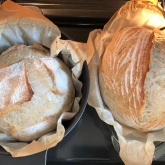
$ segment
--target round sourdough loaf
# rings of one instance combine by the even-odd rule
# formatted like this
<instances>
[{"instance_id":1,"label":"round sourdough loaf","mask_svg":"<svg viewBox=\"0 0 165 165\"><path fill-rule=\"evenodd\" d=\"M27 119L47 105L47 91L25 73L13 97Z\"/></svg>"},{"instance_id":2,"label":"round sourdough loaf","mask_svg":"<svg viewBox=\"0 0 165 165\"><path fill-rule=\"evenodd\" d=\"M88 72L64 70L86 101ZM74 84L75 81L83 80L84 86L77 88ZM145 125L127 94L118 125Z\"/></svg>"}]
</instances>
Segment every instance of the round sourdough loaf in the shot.
<instances>
[{"instance_id":1,"label":"round sourdough loaf","mask_svg":"<svg viewBox=\"0 0 165 165\"><path fill-rule=\"evenodd\" d=\"M0 59L0 131L5 133L21 141L31 141L38 138L47 133L55 129L57 125L57 121L60 116L62 112L71 110L75 95L75 91L74 86L72 80L72 75L71 71L61 60L56 57L51 57L48 51L39 44L35 44L31 46L20 45L12 47L7 50L1 54Z\"/></svg>"},{"instance_id":2,"label":"round sourdough loaf","mask_svg":"<svg viewBox=\"0 0 165 165\"><path fill-rule=\"evenodd\" d=\"M152 131L162 129L165 125L165 32L155 32L145 28L135 27L128 27L119 32L112 40L107 47L102 58L99 76L99 82L103 99L109 108L113 115L114 119L123 124L134 128L144 132Z\"/></svg>"}]
</instances>

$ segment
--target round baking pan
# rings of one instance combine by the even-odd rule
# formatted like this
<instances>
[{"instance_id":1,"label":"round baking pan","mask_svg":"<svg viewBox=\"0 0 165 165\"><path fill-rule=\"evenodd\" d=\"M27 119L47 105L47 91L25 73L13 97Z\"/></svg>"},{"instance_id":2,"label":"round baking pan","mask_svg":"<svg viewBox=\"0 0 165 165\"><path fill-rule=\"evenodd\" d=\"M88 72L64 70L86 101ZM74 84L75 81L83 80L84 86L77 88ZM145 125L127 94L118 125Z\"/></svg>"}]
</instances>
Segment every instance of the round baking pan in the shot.
<instances>
[{"instance_id":1,"label":"round baking pan","mask_svg":"<svg viewBox=\"0 0 165 165\"><path fill-rule=\"evenodd\" d=\"M82 97L79 103L80 107L80 109L76 115L71 120L63 121L63 124L65 128L65 132L64 137L73 129L80 119L85 109L87 103L89 92L90 81L88 67L86 61L85 61L83 65L82 73L79 79L83 84L82 91L81 89L82 95ZM61 39L66 40L72 40L72 38L71 38L66 34L62 32L61 33ZM0 154L11 156L10 153L9 153L4 149L0 146Z\"/></svg>"},{"instance_id":2,"label":"round baking pan","mask_svg":"<svg viewBox=\"0 0 165 165\"><path fill-rule=\"evenodd\" d=\"M79 79L83 84L82 91L81 89L82 95L82 99L80 101L79 106L80 104L80 109L73 119L71 120L63 121L63 125L64 125L66 131L65 132L64 138L72 129L73 129L80 119L85 109L87 103L89 92L90 80L89 76L89 72L88 67L86 61L85 61L83 66L82 73ZM68 35L63 32L61 32L61 38L65 40L72 40L72 38L68 36Z\"/></svg>"},{"instance_id":3,"label":"round baking pan","mask_svg":"<svg viewBox=\"0 0 165 165\"><path fill-rule=\"evenodd\" d=\"M158 159L165 154L165 142L157 141L154 142L155 148L155 153L154 151L153 161ZM109 128L112 135L111 136L112 143L116 151L118 152L120 151L120 147L117 135L115 131L113 126L109 125Z\"/></svg>"}]
</instances>

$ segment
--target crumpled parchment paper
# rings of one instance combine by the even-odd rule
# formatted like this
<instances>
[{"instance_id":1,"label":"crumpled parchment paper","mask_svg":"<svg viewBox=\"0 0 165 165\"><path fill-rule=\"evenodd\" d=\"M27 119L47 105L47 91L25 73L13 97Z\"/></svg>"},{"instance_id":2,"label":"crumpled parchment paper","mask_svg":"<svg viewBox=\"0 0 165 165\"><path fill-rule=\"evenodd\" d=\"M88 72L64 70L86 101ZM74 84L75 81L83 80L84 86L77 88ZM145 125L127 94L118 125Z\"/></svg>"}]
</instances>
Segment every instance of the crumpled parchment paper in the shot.
<instances>
[{"instance_id":1,"label":"crumpled parchment paper","mask_svg":"<svg viewBox=\"0 0 165 165\"><path fill-rule=\"evenodd\" d=\"M51 56L58 56L61 51L64 63L72 70L72 77L76 92L75 98L71 112L63 112L58 121L57 126L57 130L44 135L37 140L33 140L31 143L21 142L13 138L9 137L5 133L0 133L0 144L6 151L10 152L13 157L18 157L31 155L37 153L55 146L62 140L65 132L65 128L62 124L62 119L69 120L74 117L79 110L79 102L82 96L81 92L82 84L78 79L81 75L83 63L85 61L86 57L87 44L79 43L68 40L64 40L60 39L61 35L60 31L56 25L55 25L41 14L30 9L21 6L9 0L0 5L0 54L8 48L14 45L24 44L27 45L31 45L35 43L39 43L49 48L50 48Z\"/></svg>"},{"instance_id":2,"label":"crumpled parchment paper","mask_svg":"<svg viewBox=\"0 0 165 165\"><path fill-rule=\"evenodd\" d=\"M93 31L89 34L88 41L88 45L89 49L87 52L89 72L90 72L90 90L89 95L88 104L95 108L100 118L109 125L113 125L118 137L120 146L120 156L123 161L126 165L151 165L153 158L155 147L152 141L165 141L165 128L158 131L147 133L143 133L132 128L127 127L122 125L115 121L110 111L104 102L101 96L98 78L99 69L101 57L104 53L105 49L112 39L118 32L127 27L136 26L148 28L154 30L160 30L157 28L165 26L164 13L160 5L157 0L133 0L128 2L117 11L104 27L103 30L97 29Z\"/></svg>"}]
</instances>

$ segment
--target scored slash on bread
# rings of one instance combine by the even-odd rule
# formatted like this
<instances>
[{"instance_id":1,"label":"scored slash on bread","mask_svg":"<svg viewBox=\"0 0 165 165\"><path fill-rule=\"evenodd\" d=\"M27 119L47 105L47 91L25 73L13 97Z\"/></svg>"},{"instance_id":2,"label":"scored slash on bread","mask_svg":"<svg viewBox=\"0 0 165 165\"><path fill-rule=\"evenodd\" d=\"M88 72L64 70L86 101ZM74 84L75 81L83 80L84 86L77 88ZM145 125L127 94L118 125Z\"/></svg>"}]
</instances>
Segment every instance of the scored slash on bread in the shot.
<instances>
[{"instance_id":1,"label":"scored slash on bread","mask_svg":"<svg viewBox=\"0 0 165 165\"><path fill-rule=\"evenodd\" d=\"M57 125L57 121L61 114L66 111L70 111L75 95L75 91L74 86L72 80L72 75L71 71L61 60L56 57L51 57L49 52L45 49L39 44L35 44L31 46L20 45L14 46L3 52L0 58L0 87L1 91L0 100L1 105L0 110L0 131L5 133L19 140L24 141L30 141L35 140L47 133L55 129Z\"/></svg>"},{"instance_id":2,"label":"scored slash on bread","mask_svg":"<svg viewBox=\"0 0 165 165\"><path fill-rule=\"evenodd\" d=\"M30 101L33 95L33 91L32 91L30 86L27 80L27 76L26 75L24 62L22 59L22 61L0 69L0 110L0 117L5 117L5 116L9 109L11 109L11 106L15 104L19 105L27 101ZM12 109L14 109L13 107Z\"/></svg>"},{"instance_id":3,"label":"scored slash on bread","mask_svg":"<svg viewBox=\"0 0 165 165\"><path fill-rule=\"evenodd\" d=\"M59 70L59 65L58 61L50 60L51 59L46 59L42 58L41 60L46 67L48 69L51 76L54 81L54 85L55 83L54 88L55 90L52 89L52 91L53 91L58 94L62 94L61 95L65 93L66 91L67 93L67 77L65 73L61 70Z\"/></svg>"}]
</instances>

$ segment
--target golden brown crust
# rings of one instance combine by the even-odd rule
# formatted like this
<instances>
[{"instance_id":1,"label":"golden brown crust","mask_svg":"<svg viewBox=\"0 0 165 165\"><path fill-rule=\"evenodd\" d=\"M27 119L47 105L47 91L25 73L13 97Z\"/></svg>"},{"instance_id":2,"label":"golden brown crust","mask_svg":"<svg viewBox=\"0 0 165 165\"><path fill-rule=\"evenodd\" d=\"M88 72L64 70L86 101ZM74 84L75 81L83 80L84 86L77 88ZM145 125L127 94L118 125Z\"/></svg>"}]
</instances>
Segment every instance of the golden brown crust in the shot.
<instances>
[{"instance_id":1,"label":"golden brown crust","mask_svg":"<svg viewBox=\"0 0 165 165\"><path fill-rule=\"evenodd\" d=\"M153 32L147 29L138 27L129 27L119 32L113 40L111 41L106 50L103 57L101 67L101 73L103 81L103 84L101 84L104 88L104 95L106 95L108 101L113 103L112 104L119 110L118 115L124 115L129 118L130 116L133 120L141 116L141 111L145 105L144 98L145 100L144 83L146 76L147 71L148 72L149 68L150 56L150 52L152 45L153 36Z\"/></svg>"},{"instance_id":2,"label":"golden brown crust","mask_svg":"<svg viewBox=\"0 0 165 165\"><path fill-rule=\"evenodd\" d=\"M30 101L34 93L28 80L28 78L26 66L25 67L25 74L26 82L28 90L28 92L25 98L24 102L29 101Z\"/></svg>"}]
</instances>

